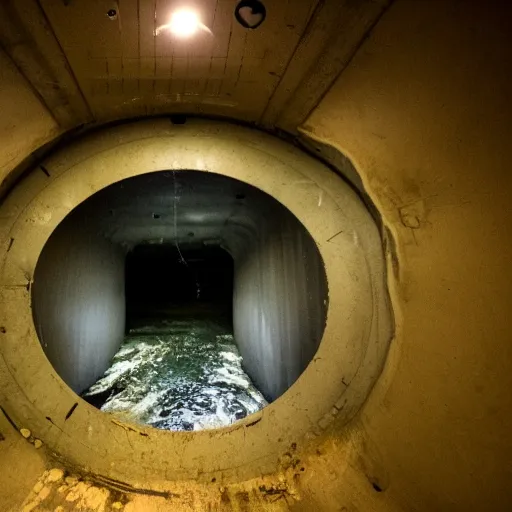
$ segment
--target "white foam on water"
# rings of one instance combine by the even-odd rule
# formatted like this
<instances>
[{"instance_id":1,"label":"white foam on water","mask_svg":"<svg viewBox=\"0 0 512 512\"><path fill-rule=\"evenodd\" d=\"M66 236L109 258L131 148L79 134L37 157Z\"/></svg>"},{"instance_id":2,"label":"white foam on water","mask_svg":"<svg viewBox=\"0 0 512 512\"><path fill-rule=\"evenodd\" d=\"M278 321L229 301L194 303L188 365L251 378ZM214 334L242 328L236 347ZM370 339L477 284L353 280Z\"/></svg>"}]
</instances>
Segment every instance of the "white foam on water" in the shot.
<instances>
[{"instance_id":1,"label":"white foam on water","mask_svg":"<svg viewBox=\"0 0 512 512\"><path fill-rule=\"evenodd\" d=\"M241 357L231 334L219 333L219 326L212 322L193 320L181 320L177 322L167 320L156 325L149 325L131 331L113 359L112 365L98 381L84 395L85 399L101 393L109 395L100 410L130 421L169 430L199 430L227 426L242 418L263 408L267 403L243 369Z\"/></svg>"}]
</instances>

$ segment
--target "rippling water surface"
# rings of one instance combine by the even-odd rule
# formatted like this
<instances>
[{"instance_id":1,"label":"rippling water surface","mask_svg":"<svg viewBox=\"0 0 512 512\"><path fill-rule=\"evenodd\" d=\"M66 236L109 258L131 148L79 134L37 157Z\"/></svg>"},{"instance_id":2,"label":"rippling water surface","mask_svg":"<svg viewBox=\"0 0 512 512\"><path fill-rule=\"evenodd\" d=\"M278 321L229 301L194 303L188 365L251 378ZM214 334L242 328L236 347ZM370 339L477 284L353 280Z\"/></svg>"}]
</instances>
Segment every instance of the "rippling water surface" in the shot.
<instances>
[{"instance_id":1,"label":"rippling water surface","mask_svg":"<svg viewBox=\"0 0 512 512\"><path fill-rule=\"evenodd\" d=\"M238 420L263 408L267 403L242 368L242 360L231 333L216 322L208 320L185 319L181 320L164 320L154 324L131 329L113 360L112 365L98 381L83 394L84 398L101 409L126 421L141 423L168 430L197 430L227 426Z\"/></svg>"}]
</instances>

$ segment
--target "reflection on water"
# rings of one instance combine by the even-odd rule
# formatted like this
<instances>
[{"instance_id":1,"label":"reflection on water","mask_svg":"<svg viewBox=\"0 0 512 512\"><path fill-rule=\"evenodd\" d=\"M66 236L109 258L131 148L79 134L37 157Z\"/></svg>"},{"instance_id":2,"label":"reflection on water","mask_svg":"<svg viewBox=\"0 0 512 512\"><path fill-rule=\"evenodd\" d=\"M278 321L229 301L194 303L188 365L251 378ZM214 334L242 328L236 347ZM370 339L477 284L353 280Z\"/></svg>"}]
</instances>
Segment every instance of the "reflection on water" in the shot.
<instances>
[{"instance_id":1,"label":"reflection on water","mask_svg":"<svg viewBox=\"0 0 512 512\"><path fill-rule=\"evenodd\" d=\"M231 333L212 320L183 319L179 320L164 320L152 325L131 329L113 360L112 365L98 381L83 394L84 399L123 420L146 424L165 430L197 430L227 426L238 420L263 408L267 403L242 368L242 360Z\"/></svg>"}]
</instances>

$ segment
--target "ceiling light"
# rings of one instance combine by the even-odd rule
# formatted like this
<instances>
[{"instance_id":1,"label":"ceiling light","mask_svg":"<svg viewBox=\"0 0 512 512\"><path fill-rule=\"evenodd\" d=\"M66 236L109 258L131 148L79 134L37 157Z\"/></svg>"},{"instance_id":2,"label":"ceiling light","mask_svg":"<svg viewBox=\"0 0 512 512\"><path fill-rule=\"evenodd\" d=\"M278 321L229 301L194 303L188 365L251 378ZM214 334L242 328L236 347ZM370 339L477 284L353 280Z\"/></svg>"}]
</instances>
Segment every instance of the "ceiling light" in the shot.
<instances>
[{"instance_id":1,"label":"ceiling light","mask_svg":"<svg viewBox=\"0 0 512 512\"><path fill-rule=\"evenodd\" d=\"M176 12L172 14L169 29L174 35L181 37L188 37L196 33L200 25L200 21L196 13L192 11L183 9Z\"/></svg>"},{"instance_id":2,"label":"ceiling light","mask_svg":"<svg viewBox=\"0 0 512 512\"><path fill-rule=\"evenodd\" d=\"M195 11L188 9L181 9L174 12L171 16L170 22L157 28L154 35L160 34L163 30L167 30L177 37L186 38L195 34L198 30L202 30L211 33L211 30L202 23L198 15Z\"/></svg>"}]
</instances>

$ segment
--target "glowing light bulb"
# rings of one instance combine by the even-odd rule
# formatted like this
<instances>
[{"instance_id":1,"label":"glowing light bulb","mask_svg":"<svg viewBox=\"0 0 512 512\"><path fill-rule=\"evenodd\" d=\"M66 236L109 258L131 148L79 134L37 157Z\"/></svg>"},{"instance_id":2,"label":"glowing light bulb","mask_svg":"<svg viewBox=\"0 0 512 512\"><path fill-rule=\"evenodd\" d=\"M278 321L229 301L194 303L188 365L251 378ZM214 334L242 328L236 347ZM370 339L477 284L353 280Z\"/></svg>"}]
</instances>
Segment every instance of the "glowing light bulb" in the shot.
<instances>
[{"instance_id":1,"label":"glowing light bulb","mask_svg":"<svg viewBox=\"0 0 512 512\"><path fill-rule=\"evenodd\" d=\"M174 12L171 16L170 22L157 28L154 35L159 35L164 30L169 30L174 35L181 38L186 38L192 36L200 29L210 33L212 31L201 22L197 13L192 10L186 9L181 9Z\"/></svg>"},{"instance_id":2,"label":"glowing light bulb","mask_svg":"<svg viewBox=\"0 0 512 512\"><path fill-rule=\"evenodd\" d=\"M175 35L181 37L188 37L196 33L200 25L201 24L197 15L195 12L183 9L175 12L172 16L170 22L169 30Z\"/></svg>"}]
</instances>

